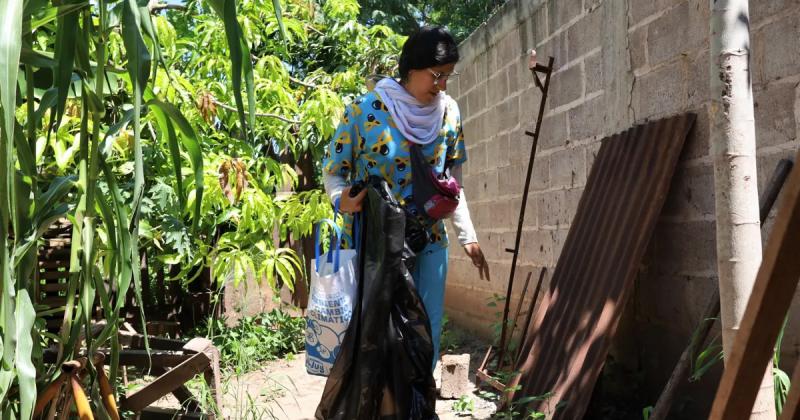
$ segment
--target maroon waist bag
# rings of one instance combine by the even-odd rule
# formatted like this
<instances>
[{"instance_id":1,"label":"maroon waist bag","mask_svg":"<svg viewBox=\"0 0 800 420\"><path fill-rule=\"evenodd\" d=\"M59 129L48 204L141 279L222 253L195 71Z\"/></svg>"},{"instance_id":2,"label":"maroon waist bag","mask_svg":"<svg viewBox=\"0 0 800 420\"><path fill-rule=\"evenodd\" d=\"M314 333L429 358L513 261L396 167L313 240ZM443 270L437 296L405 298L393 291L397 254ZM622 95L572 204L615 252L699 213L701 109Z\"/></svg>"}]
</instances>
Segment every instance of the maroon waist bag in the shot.
<instances>
[{"instance_id":1,"label":"maroon waist bag","mask_svg":"<svg viewBox=\"0 0 800 420\"><path fill-rule=\"evenodd\" d=\"M455 178L449 174L449 170L446 166L443 173L439 174L427 163L419 145L411 143L410 147L413 193L413 200L418 209L434 220L442 219L452 214L459 204L460 186Z\"/></svg>"}]
</instances>

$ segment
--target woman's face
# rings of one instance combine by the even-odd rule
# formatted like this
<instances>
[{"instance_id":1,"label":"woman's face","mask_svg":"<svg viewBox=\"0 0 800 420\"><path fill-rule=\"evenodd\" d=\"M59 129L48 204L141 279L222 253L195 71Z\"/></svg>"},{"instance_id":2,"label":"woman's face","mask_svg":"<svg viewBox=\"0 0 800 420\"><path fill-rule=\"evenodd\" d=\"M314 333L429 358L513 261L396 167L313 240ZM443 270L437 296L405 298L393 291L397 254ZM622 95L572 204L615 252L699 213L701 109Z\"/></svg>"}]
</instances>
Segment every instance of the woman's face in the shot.
<instances>
[{"instance_id":1,"label":"woman's face","mask_svg":"<svg viewBox=\"0 0 800 420\"><path fill-rule=\"evenodd\" d=\"M405 86L408 91L419 101L426 104L431 102L440 91L445 91L448 79L453 74L455 67L455 63L452 63L423 69L414 69L409 71L407 82Z\"/></svg>"}]
</instances>

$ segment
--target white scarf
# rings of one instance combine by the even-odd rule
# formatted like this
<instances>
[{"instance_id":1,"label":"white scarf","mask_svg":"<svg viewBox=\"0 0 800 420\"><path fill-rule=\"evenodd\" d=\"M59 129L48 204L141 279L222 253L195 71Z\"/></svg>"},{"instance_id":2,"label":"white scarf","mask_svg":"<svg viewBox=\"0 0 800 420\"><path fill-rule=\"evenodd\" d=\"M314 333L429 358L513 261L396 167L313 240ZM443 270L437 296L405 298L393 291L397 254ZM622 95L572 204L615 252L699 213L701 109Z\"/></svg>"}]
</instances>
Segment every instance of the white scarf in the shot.
<instances>
[{"instance_id":1,"label":"white scarf","mask_svg":"<svg viewBox=\"0 0 800 420\"><path fill-rule=\"evenodd\" d=\"M430 104L421 103L393 78L383 78L376 84L375 89L388 109L390 114L397 125L398 130L410 141L417 144L424 145L432 143L438 136L441 129L448 96L441 91Z\"/></svg>"}]
</instances>

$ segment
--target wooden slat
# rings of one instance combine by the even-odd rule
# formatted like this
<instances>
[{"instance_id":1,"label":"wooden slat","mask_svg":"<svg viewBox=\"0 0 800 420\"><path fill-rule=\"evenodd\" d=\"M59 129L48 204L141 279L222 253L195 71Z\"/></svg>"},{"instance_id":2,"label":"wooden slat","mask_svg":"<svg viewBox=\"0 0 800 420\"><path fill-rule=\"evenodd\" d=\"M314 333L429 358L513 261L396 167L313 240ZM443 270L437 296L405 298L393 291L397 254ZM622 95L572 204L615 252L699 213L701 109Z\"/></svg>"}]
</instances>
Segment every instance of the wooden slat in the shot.
<instances>
[{"instance_id":1,"label":"wooden slat","mask_svg":"<svg viewBox=\"0 0 800 420\"><path fill-rule=\"evenodd\" d=\"M70 273L66 271L47 271L43 271L39 273L40 279L50 280L63 279L69 279Z\"/></svg>"},{"instance_id":2,"label":"wooden slat","mask_svg":"<svg viewBox=\"0 0 800 420\"><path fill-rule=\"evenodd\" d=\"M766 246L761 266L730 354L711 411L710 419L737 419L751 411L766 367L773 354L773 348L800 278L800 265L796 262L800 253L800 169L791 173L783 189L783 197ZM789 402L781 418L795 418L797 414L797 399L800 395L794 391L791 396L794 400Z\"/></svg>"},{"instance_id":3,"label":"wooden slat","mask_svg":"<svg viewBox=\"0 0 800 420\"><path fill-rule=\"evenodd\" d=\"M687 135L695 119L692 113L638 126L603 140L547 291L538 307L524 343L517 370L522 374L508 386L523 385L515 397L550 395L547 399L535 402L530 406L555 418L574 419L582 418L607 355L610 343L622 313L625 301L669 190L671 180ZM566 406L555 412L555 408L561 401L567 401Z\"/></svg>"},{"instance_id":4,"label":"wooden slat","mask_svg":"<svg viewBox=\"0 0 800 420\"><path fill-rule=\"evenodd\" d=\"M39 285L40 292L53 292L66 291L68 288L68 284L64 283L47 283Z\"/></svg>"},{"instance_id":5,"label":"wooden slat","mask_svg":"<svg viewBox=\"0 0 800 420\"><path fill-rule=\"evenodd\" d=\"M209 368L210 362L210 358L204 353L197 353L173 369L155 379L155 380L144 387L138 390L126 398L121 405L121 410L140 411L168 393L169 393L181 386L187 381L197 375L202 373Z\"/></svg>"},{"instance_id":6,"label":"wooden slat","mask_svg":"<svg viewBox=\"0 0 800 420\"><path fill-rule=\"evenodd\" d=\"M69 267L69 259L43 259L38 261L39 268L50 269L61 268L65 268Z\"/></svg>"},{"instance_id":7,"label":"wooden slat","mask_svg":"<svg viewBox=\"0 0 800 420\"><path fill-rule=\"evenodd\" d=\"M190 420L198 419L209 420L213 420L215 416L198 413L184 413L180 410L169 409L153 407L149 407L141 411L141 418L151 420L177 420L181 419Z\"/></svg>"}]
</instances>

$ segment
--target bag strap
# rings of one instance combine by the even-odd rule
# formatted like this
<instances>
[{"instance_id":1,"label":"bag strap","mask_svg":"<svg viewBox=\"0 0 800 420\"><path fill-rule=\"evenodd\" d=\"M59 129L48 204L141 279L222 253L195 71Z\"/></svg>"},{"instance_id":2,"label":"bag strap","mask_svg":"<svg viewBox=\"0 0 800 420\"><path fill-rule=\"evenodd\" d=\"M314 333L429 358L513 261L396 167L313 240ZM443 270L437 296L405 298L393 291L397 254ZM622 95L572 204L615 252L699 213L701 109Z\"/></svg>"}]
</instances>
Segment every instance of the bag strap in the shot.
<instances>
[{"instance_id":1,"label":"bag strap","mask_svg":"<svg viewBox=\"0 0 800 420\"><path fill-rule=\"evenodd\" d=\"M330 226L332 230L331 235L331 248L328 253L329 263L332 257L335 260L334 265L334 271L339 271L340 240L341 236L341 228L336 224L334 220L325 218L320 220L320 221L315 228L315 271L319 273L320 243L320 229L322 224L326 224Z\"/></svg>"},{"instance_id":2,"label":"bag strap","mask_svg":"<svg viewBox=\"0 0 800 420\"><path fill-rule=\"evenodd\" d=\"M353 214L353 229L352 234L353 244L354 250L359 251L360 247L361 238L359 234L360 233L361 217L361 212ZM342 220L344 220L343 216L340 211L340 205L341 199L335 201L334 206L334 221L337 215L342 216Z\"/></svg>"}]
</instances>

